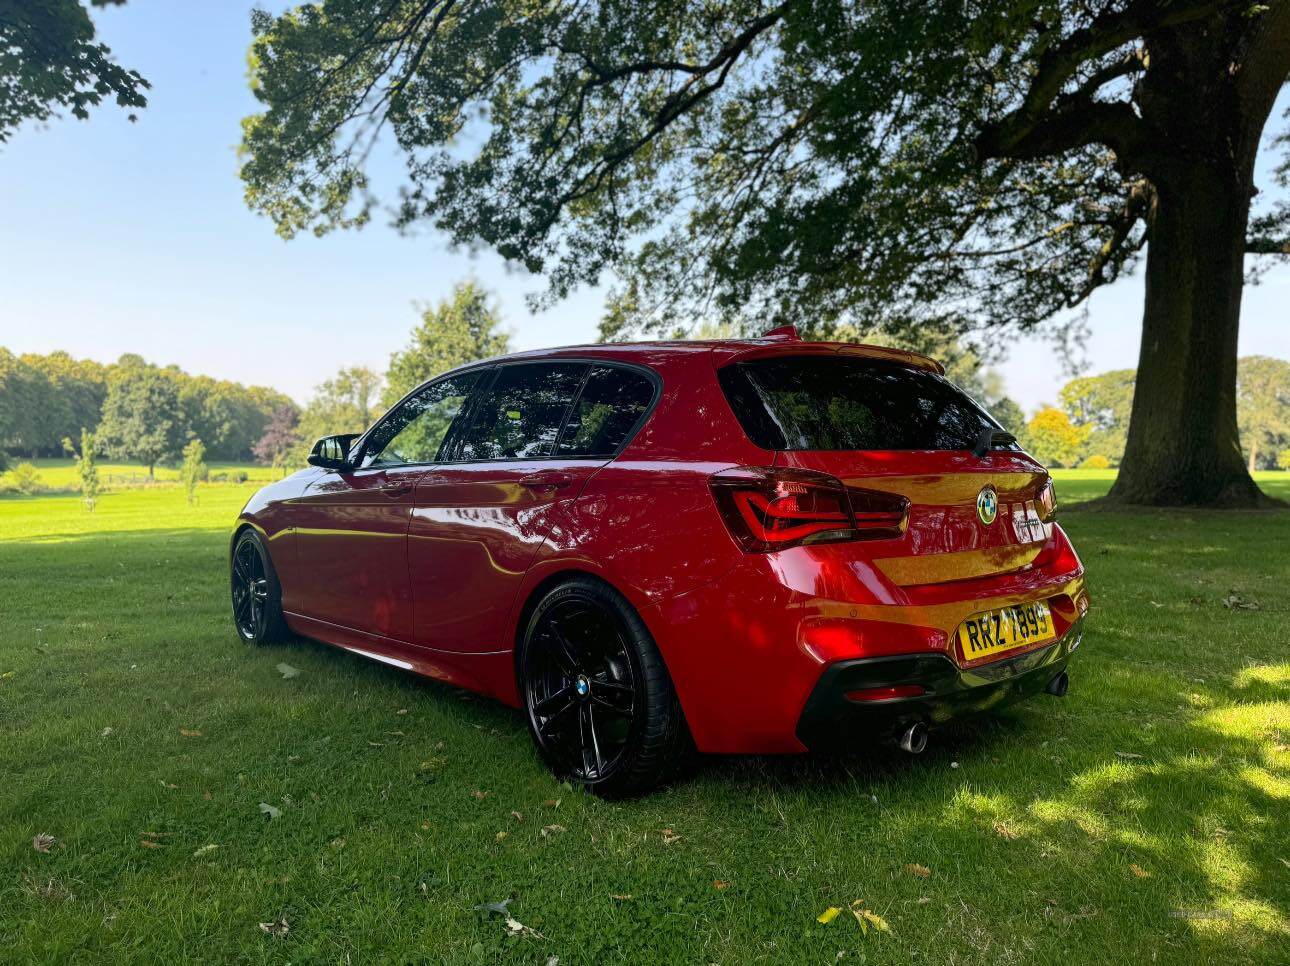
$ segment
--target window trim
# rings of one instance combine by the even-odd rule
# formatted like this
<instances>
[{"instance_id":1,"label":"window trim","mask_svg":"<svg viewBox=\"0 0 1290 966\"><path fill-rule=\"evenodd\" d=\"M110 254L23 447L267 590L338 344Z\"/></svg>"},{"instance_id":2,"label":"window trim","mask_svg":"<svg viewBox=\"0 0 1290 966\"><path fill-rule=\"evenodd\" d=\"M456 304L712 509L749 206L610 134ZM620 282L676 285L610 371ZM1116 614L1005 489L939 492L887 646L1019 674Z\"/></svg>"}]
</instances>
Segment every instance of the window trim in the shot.
<instances>
[{"instance_id":1,"label":"window trim","mask_svg":"<svg viewBox=\"0 0 1290 966\"><path fill-rule=\"evenodd\" d=\"M374 423L354 444L362 460L367 457L367 446L375 432L396 410L412 397L441 381L480 371L481 376L447 434L442 449L446 458L430 462L398 464L405 467L454 465L463 466L491 463L521 463L558 460L607 462L618 457L633 441L655 410L662 396L663 380L660 374L651 367L638 363L584 356L559 356L483 361L454 369L413 388ZM462 439L474 426L479 403L495 382L500 370L505 366L563 363L586 365L587 369L565 413L553 450L557 448L571 424L571 419L593 367L620 368L640 374L650 382L653 391L650 400L640 416L625 435L623 441L615 451L606 455L560 456L555 453L543 456L502 458L487 460L467 460L457 459ZM357 469L381 469L361 466Z\"/></svg>"}]
</instances>

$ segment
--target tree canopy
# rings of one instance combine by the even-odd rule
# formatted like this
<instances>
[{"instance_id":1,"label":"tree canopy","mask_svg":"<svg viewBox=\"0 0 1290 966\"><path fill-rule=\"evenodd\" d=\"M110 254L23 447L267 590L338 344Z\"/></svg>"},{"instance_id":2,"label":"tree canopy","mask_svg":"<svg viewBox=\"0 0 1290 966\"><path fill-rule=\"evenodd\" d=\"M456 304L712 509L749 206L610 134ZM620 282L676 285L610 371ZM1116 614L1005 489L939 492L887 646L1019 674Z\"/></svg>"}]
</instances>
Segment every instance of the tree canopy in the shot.
<instances>
[{"instance_id":1,"label":"tree canopy","mask_svg":"<svg viewBox=\"0 0 1290 966\"><path fill-rule=\"evenodd\" d=\"M1149 284L1130 468L1115 484L1122 500L1168 503L1254 502L1260 498L1241 461L1235 421L1235 341L1244 255L1290 255L1287 206L1251 209L1255 153L1274 102L1290 71L1290 2L1202 0L1043 0L847 3L840 0L723 0L707 3L558 0L537 6L486 0L328 0L275 15L253 14L252 87L265 109L244 121L244 177L249 206L271 217L282 235L361 225L378 204L365 165L375 139L388 129L407 162L393 217L402 227L430 221L461 244L483 244L549 279L548 299L615 273L605 333L688 331L713 320L752 332L788 320L819 336L850 329L1026 331L1058 318L1147 255Z\"/></svg>"},{"instance_id":2,"label":"tree canopy","mask_svg":"<svg viewBox=\"0 0 1290 966\"><path fill-rule=\"evenodd\" d=\"M135 120L133 110L145 107L148 82L136 71L123 68L112 59L109 47L95 40L95 28L85 4L77 0L0 0L0 144L5 142L24 120L45 121L64 108L80 119L88 118L90 109L108 98L130 111L129 118ZM93 7L119 6L126 0L89 0Z\"/></svg>"},{"instance_id":3,"label":"tree canopy","mask_svg":"<svg viewBox=\"0 0 1290 966\"><path fill-rule=\"evenodd\" d=\"M500 322L498 311L486 289L472 280L455 285L451 295L432 306L421 306L421 322L413 331L410 343L405 349L392 355L386 375L382 401L387 408L419 384L456 366L507 353L509 349L509 334L499 330Z\"/></svg>"}]
</instances>

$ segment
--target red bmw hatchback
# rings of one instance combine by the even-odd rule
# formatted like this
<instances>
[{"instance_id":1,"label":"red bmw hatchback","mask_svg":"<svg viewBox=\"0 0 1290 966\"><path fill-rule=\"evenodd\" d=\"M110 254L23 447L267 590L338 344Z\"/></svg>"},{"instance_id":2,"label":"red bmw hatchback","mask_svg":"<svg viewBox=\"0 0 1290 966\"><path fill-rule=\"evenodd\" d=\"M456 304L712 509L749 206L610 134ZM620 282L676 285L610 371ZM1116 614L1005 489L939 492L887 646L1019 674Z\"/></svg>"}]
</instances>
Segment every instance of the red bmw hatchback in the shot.
<instances>
[{"instance_id":1,"label":"red bmw hatchback","mask_svg":"<svg viewBox=\"0 0 1290 966\"><path fill-rule=\"evenodd\" d=\"M231 544L231 600L239 634L262 644L293 632L522 706L538 750L552 769L609 796L640 792L664 780L687 752L786 753L887 739L920 752L929 728L1039 690L1062 695L1088 603L1080 560L1057 523L1050 476L930 359L893 349L801 341L790 327L755 340L584 346L521 354L456 369L416 389L363 434L320 439L304 470L255 494L241 513Z\"/></svg>"}]
</instances>

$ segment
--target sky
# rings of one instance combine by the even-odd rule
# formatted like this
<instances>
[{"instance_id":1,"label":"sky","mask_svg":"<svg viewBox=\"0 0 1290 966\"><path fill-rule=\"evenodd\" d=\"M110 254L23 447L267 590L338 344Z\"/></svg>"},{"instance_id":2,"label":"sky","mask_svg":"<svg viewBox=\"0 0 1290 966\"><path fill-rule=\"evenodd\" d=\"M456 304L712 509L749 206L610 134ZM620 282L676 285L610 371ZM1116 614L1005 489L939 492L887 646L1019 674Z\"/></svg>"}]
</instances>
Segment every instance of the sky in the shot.
<instances>
[{"instance_id":1,"label":"sky","mask_svg":"<svg viewBox=\"0 0 1290 966\"><path fill-rule=\"evenodd\" d=\"M284 240L244 205L236 155L241 118L258 108L245 80L250 5L173 0L131 0L124 6L94 11L100 37L124 65L138 70L154 85L136 124L114 105L100 106L86 123L68 117L25 127L0 148L0 345L18 353L63 350L109 363L128 351L190 372L278 388L301 402L341 367L362 364L382 372L418 320L415 303L438 301L460 280L473 277L495 292L516 350L595 341L604 292L585 289L540 315L529 313L524 296L544 290L544 280L510 268L490 252L458 252L433 232L401 236L378 215L364 230ZM1089 373L1136 366L1143 296L1140 276L1097 291L1089 304L1091 332L1085 351ZM1245 293L1239 352L1290 357L1290 269L1289 265L1273 269ZM1033 337L1013 340L1000 367L1010 394L1029 411L1053 400L1065 379L1050 342ZM392 197L398 171L390 159L372 171L377 192Z\"/></svg>"}]
</instances>

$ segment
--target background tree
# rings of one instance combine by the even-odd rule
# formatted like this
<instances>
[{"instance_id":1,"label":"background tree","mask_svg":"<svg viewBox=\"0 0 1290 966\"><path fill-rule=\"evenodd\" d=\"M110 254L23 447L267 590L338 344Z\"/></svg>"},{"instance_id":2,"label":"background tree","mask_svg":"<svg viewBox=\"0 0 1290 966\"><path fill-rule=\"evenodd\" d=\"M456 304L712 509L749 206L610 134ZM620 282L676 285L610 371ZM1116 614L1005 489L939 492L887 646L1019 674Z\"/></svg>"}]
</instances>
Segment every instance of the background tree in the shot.
<instances>
[{"instance_id":1,"label":"background tree","mask_svg":"<svg viewBox=\"0 0 1290 966\"><path fill-rule=\"evenodd\" d=\"M208 478L208 468L204 460L205 454L205 447L200 439L194 438L185 445L182 452L183 460L180 470L180 477L189 505L194 505L197 501L197 490L198 484Z\"/></svg>"},{"instance_id":2,"label":"background tree","mask_svg":"<svg viewBox=\"0 0 1290 966\"><path fill-rule=\"evenodd\" d=\"M289 455L298 450L303 442L296 428L299 421L299 412L293 404L282 405L274 411L267 424L264 432L253 448L253 455L260 463L270 465L275 468L285 468Z\"/></svg>"},{"instance_id":3,"label":"background tree","mask_svg":"<svg viewBox=\"0 0 1290 966\"><path fill-rule=\"evenodd\" d=\"M110 48L94 41L95 29L85 5L77 0L0 0L0 144L25 120L45 121L65 108L80 120L89 117L89 109L109 97L124 108L144 108L147 102L143 92L151 86L138 72L120 67L111 58ZM95 8L122 4L125 0L90 0Z\"/></svg>"},{"instance_id":4,"label":"background tree","mask_svg":"<svg viewBox=\"0 0 1290 966\"><path fill-rule=\"evenodd\" d=\"M1290 443L1290 362L1263 356L1252 356L1240 359L1238 369L1238 412L1241 437L1248 460L1248 469L1252 473L1263 464L1273 469L1278 451Z\"/></svg>"},{"instance_id":5,"label":"background tree","mask_svg":"<svg viewBox=\"0 0 1290 966\"><path fill-rule=\"evenodd\" d=\"M279 15L253 13L252 88L266 110L244 121L244 178L249 206L271 217L282 235L363 224L375 204L364 169L373 139L388 126L409 163L396 221L404 227L428 219L463 244L483 243L549 278L552 299L615 268L620 279L605 331L667 331L715 316L757 329L786 320L825 335L840 323L879 320L894 332L916 328L1029 330L1062 314L1145 257L1147 297L1132 421L1114 499L1155 504L1255 504L1263 500L1240 455L1235 412L1236 346L1245 253L1287 256L1290 206L1250 211L1259 138L1290 70L1290 1L1150 0L847 3L840 0L718 0L704 4L558 0L539 5L443 0L328 0Z\"/></svg>"},{"instance_id":6,"label":"background tree","mask_svg":"<svg viewBox=\"0 0 1290 966\"><path fill-rule=\"evenodd\" d=\"M456 366L507 353L510 349L509 334L499 330L500 320L498 310L487 290L472 280L456 284L451 295L432 306L421 306L421 322L413 331L410 344L403 350L393 354L386 375L382 402L387 409L419 384Z\"/></svg>"},{"instance_id":7,"label":"background tree","mask_svg":"<svg viewBox=\"0 0 1290 966\"><path fill-rule=\"evenodd\" d=\"M109 376L107 394L98 431L107 452L117 458L134 460L146 464L151 478L158 462L176 459L184 442L183 417L178 388L172 376L134 355L122 357Z\"/></svg>"},{"instance_id":8,"label":"background tree","mask_svg":"<svg viewBox=\"0 0 1290 966\"><path fill-rule=\"evenodd\" d=\"M1059 392L1062 404L1072 424L1089 430L1087 448L1090 453L1103 455L1115 466L1122 460L1126 444L1137 370L1125 369L1070 380Z\"/></svg>"},{"instance_id":9,"label":"background tree","mask_svg":"<svg viewBox=\"0 0 1290 966\"><path fill-rule=\"evenodd\" d=\"M77 471L80 478L82 499L88 511L93 513L100 491L100 484L95 457L95 436L88 429L81 429L79 449L70 437L63 440L63 449L76 459Z\"/></svg>"},{"instance_id":10,"label":"background tree","mask_svg":"<svg viewBox=\"0 0 1290 966\"><path fill-rule=\"evenodd\" d=\"M1080 463L1089 433L1088 429L1074 426L1064 411L1053 407L1044 407L1028 422L1022 441L1026 449L1044 464L1053 466L1072 467Z\"/></svg>"}]
</instances>

